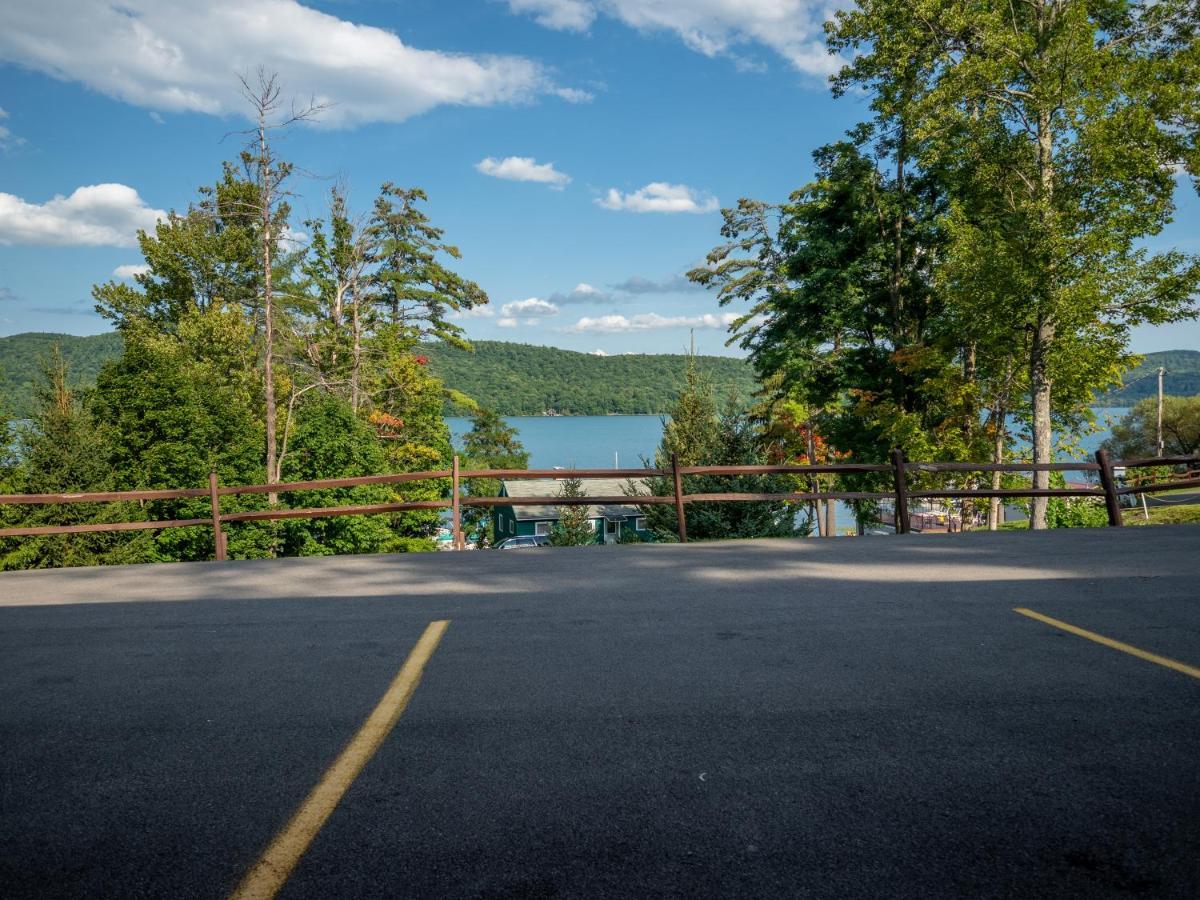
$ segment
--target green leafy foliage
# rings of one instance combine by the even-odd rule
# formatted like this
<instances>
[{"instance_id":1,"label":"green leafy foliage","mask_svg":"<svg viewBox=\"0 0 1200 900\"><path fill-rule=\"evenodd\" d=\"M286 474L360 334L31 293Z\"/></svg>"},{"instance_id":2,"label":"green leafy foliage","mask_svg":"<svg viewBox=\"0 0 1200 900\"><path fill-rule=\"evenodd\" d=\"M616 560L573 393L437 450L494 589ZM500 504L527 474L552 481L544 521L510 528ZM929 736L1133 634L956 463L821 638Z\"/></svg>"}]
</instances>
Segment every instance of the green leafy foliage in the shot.
<instances>
[{"instance_id":1,"label":"green leafy foliage","mask_svg":"<svg viewBox=\"0 0 1200 900\"><path fill-rule=\"evenodd\" d=\"M428 356L431 374L445 384L446 392L460 396L446 399L444 412L469 415L477 403L503 415L538 415L550 409L564 414L585 415L626 414L665 414L672 409L684 382L679 354L635 354L605 357L554 348L495 341L475 341L471 352L444 344L420 344L413 352ZM28 333L0 338L0 391L8 398L16 417L27 416L32 409L32 392L40 361L55 343L60 343L74 384L90 388L102 364L120 355L121 339L117 332L79 338L69 335ZM698 356L699 363L712 379L718 397L735 395L746 404L759 387L752 367L746 360L733 357ZM299 337L305 353L324 354L323 371L330 371L329 342L307 332ZM348 373L332 374L324 376L329 383L348 383ZM352 359L352 344L342 342L341 361ZM1148 366L1156 355L1145 356Z\"/></svg>"},{"instance_id":2,"label":"green leafy foliage","mask_svg":"<svg viewBox=\"0 0 1200 900\"><path fill-rule=\"evenodd\" d=\"M557 510L558 518L551 529L550 542L552 546L578 546L596 543L596 536L591 527L588 505L560 505ZM568 477L561 480L556 497L577 499L587 497L581 478Z\"/></svg>"},{"instance_id":3,"label":"green leafy foliage","mask_svg":"<svg viewBox=\"0 0 1200 900\"><path fill-rule=\"evenodd\" d=\"M472 427L463 437L463 467L467 469L524 469L528 467L529 455L517 437L517 431L506 423L499 413L485 407L478 407L472 418ZM462 506L462 527L466 540L480 547L492 546L495 542L494 528L490 507ZM498 479L472 478L463 481L464 493L478 497L498 496L502 484Z\"/></svg>"},{"instance_id":4,"label":"green leafy foliage","mask_svg":"<svg viewBox=\"0 0 1200 900\"><path fill-rule=\"evenodd\" d=\"M601 356L553 348L506 342L476 341L472 353L442 344L427 348L432 371L451 388L504 415L538 415L550 410L569 415L662 414L671 410L685 382L679 354L640 354ZM721 397L736 394L745 405L758 387L753 370L744 360L730 357L698 357L698 364L710 375ZM450 405L448 412L460 411Z\"/></svg>"},{"instance_id":5,"label":"green leafy foliage","mask_svg":"<svg viewBox=\"0 0 1200 900\"><path fill-rule=\"evenodd\" d=\"M1144 354L1137 365L1120 377L1124 387L1100 395L1096 400L1099 405L1119 407L1132 406L1142 399L1155 396L1157 392L1157 371L1160 367L1165 369L1164 379L1164 393L1172 396L1185 397L1200 395L1200 350L1177 350Z\"/></svg>"},{"instance_id":6,"label":"green leafy foliage","mask_svg":"<svg viewBox=\"0 0 1200 900\"><path fill-rule=\"evenodd\" d=\"M700 370L697 360L690 356L685 374L686 386L673 410L654 460L656 468L669 470L675 457L680 465L755 465L767 463L767 443L746 414L731 404L719 415L712 383ZM685 510L689 540L791 536L800 533L795 524L795 510L789 504L775 500L728 503L689 503ZM788 477L747 475L737 476L687 475L683 477L684 493L789 493L793 488ZM678 539L678 520L672 504L653 504L639 508L656 540L671 541ZM655 476L644 479L650 495L671 496L675 492L671 476ZM637 492L631 484L629 493Z\"/></svg>"},{"instance_id":7,"label":"green leafy foliage","mask_svg":"<svg viewBox=\"0 0 1200 900\"><path fill-rule=\"evenodd\" d=\"M50 361L56 347L65 365L72 389L86 389L92 387L102 366L121 354L122 337L115 332L86 336L30 332L0 337L0 396L7 404L9 413L16 419L26 419L34 415L38 382L43 378L46 363Z\"/></svg>"},{"instance_id":8,"label":"green leafy foliage","mask_svg":"<svg viewBox=\"0 0 1200 900\"><path fill-rule=\"evenodd\" d=\"M371 426L355 415L348 403L333 395L310 394L300 405L281 472L285 482L381 474L391 471L386 452ZM280 530L281 554L299 556L386 552L404 541L393 530L386 515L339 516L283 520ZM393 492L384 485L361 485L350 487L281 494L285 506L308 508L386 504L394 501Z\"/></svg>"},{"instance_id":9,"label":"green leafy foliage","mask_svg":"<svg viewBox=\"0 0 1200 900\"><path fill-rule=\"evenodd\" d=\"M1141 400L1112 427L1112 436L1103 444L1116 459L1147 458L1157 456L1157 399L1152 397ZM1165 396L1163 402L1163 439L1165 456L1184 456L1200 454L1200 396L1186 397Z\"/></svg>"},{"instance_id":10,"label":"green leafy foliage","mask_svg":"<svg viewBox=\"0 0 1200 900\"><path fill-rule=\"evenodd\" d=\"M106 464L107 448L101 433L79 393L71 388L64 360L55 353L45 366L43 381L35 388L37 406L33 420L19 430L18 441L20 464L13 487L28 493L69 493L110 490L112 474ZM36 536L5 539L0 549L4 569L35 568L60 565L89 565L102 561L107 553L121 542L121 535L104 533ZM119 511L98 509L95 504L69 503L5 508L2 513L5 524L11 527L80 525L99 522Z\"/></svg>"},{"instance_id":11,"label":"green leafy foliage","mask_svg":"<svg viewBox=\"0 0 1200 900\"><path fill-rule=\"evenodd\" d=\"M1127 347L1133 325L1178 321L1195 315L1194 293L1200 284L1200 257L1146 245L1170 220L1175 208L1175 167L1200 175L1200 73L1194 0L1147 0L1125 3L1037 0L1022 3L927 0L872 0L838 13L828 30L831 48L852 58L835 79L835 91L866 90L878 123L894 136L891 156L918 160L919 170L934 175L946 194L944 284L965 339L989 362L1017 350L1026 373L1033 462L1051 461L1055 409L1070 416L1111 385L1130 358ZM1045 498L1033 501L1032 528L1046 526ZM1038 472L1033 484L1044 489L1048 473Z\"/></svg>"}]
</instances>

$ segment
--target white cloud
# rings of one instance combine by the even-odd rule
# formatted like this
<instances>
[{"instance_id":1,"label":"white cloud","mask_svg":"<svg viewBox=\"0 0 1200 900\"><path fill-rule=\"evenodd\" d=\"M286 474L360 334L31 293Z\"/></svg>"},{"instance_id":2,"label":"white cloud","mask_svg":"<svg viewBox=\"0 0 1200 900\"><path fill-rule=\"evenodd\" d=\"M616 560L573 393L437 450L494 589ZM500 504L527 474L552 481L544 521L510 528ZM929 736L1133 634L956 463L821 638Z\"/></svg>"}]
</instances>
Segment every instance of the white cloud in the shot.
<instances>
[{"instance_id":1,"label":"white cloud","mask_svg":"<svg viewBox=\"0 0 1200 900\"><path fill-rule=\"evenodd\" d=\"M494 317L495 313L494 309L487 305L480 305L448 313L448 317L452 319L489 318Z\"/></svg>"},{"instance_id":2,"label":"white cloud","mask_svg":"<svg viewBox=\"0 0 1200 900\"><path fill-rule=\"evenodd\" d=\"M58 195L42 204L29 203L13 194L0 193L0 244L121 246L128 247L136 246L136 232L140 229L151 230L157 221L166 217L166 212L148 207L134 188L121 184L111 183L78 187L68 198Z\"/></svg>"},{"instance_id":3,"label":"white cloud","mask_svg":"<svg viewBox=\"0 0 1200 900\"><path fill-rule=\"evenodd\" d=\"M623 194L613 187L603 196L594 201L603 208L641 213L655 212L662 213L686 213L699 214L715 212L719 209L718 199L708 194L704 194L686 185L677 185L664 182L653 182L634 192Z\"/></svg>"},{"instance_id":4,"label":"white cloud","mask_svg":"<svg viewBox=\"0 0 1200 900\"><path fill-rule=\"evenodd\" d=\"M535 21L542 26L556 30L575 31L586 31L590 26L596 17L596 10L588 0L507 0L511 12L519 14L524 13L532 15Z\"/></svg>"},{"instance_id":5,"label":"white cloud","mask_svg":"<svg viewBox=\"0 0 1200 900\"><path fill-rule=\"evenodd\" d=\"M307 244L310 240L310 234L296 229L289 224L285 223L283 230L279 236L279 240L284 243L292 245L292 249L295 249L302 245Z\"/></svg>"},{"instance_id":6,"label":"white cloud","mask_svg":"<svg viewBox=\"0 0 1200 900\"><path fill-rule=\"evenodd\" d=\"M144 274L150 271L150 266L145 264L127 264L116 267L111 274L118 279L131 279L138 275Z\"/></svg>"},{"instance_id":7,"label":"white cloud","mask_svg":"<svg viewBox=\"0 0 1200 900\"><path fill-rule=\"evenodd\" d=\"M0 60L15 63L65 81L76 81L113 98L160 112L246 113L236 76L260 65L277 72L287 94L334 104L320 117L323 125L350 126L364 122L398 122L441 105L485 106L522 102L560 90L540 63L519 56L451 53L410 47L391 31L354 23L289 0L124 0L119 3L42 0L38 3L0 2Z\"/></svg>"},{"instance_id":8,"label":"white cloud","mask_svg":"<svg viewBox=\"0 0 1200 900\"><path fill-rule=\"evenodd\" d=\"M561 189L572 180L569 176L555 169L553 163L538 164L533 157L514 157L501 158L487 157L475 165L476 170L486 175L507 180L550 184L553 188Z\"/></svg>"},{"instance_id":9,"label":"white cloud","mask_svg":"<svg viewBox=\"0 0 1200 900\"><path fill-rule=\"evenodd\" d=\"M497 321L497 326L504 328L512 328L517 327L518 321L514 318L502 318Z\"/></svg>"},{"instance_id":10,"label":"white cloud","mask_svg":"<svg viewBox=\"0 0 1200 900\"><path fill-rule=\"evenodd\" d=\"M573 333L622 333L646 331L685 327L689 328L710 329L728 328L738 317L735 313L705 314L694 316L678 316L668 317L655 313L646 313L627 317L623 315L607 315L596 317L582 317L574 324L562 330Z\"/></svg>"},{"instance_id":11,"label":"white cloud","mask_svg":"<svg viewBox=\"0 0 1200 900\"><path fill-rule=\"evenodd\" d=\"M508 318L524 317L530 319L553 316L559 314L559 308L553 303L534 297L523 300L506 303L501 308L501 314Z\"/></svg>"},{"instance_id":12,"label":"white cloud","mask_svg":"<svg viewBox=\"0 0 1200 900\"><path fill-rule=\"evenodd\" d=\"M841 61L828 53L823 36L823 23L837 8L851 5L845 0L508 0L512 12L532 14L539 24L560 30L585 30L598 14L602 13L640 31L673 33L690 48L707 56L731 56L740 67L755 66L754 60L745 60L736 53L737 48L746 45L764 46L777 53L797 70L809 75L823 77L836 70Z\"/></svg>"},{"instance_id":13,"label":"white cloud","mask_svg":"<svg viewBox=\"0 0 1200 900\"><path fill-rule=\"evenodd\" d=\"M609 355L605 350L599 348L589 352L589 356L590 355L601 357L605 357Z\"/></svg>"},{"instance_id":14,"label":"white cloud","mask_svg":"<svg viewBox=\"0 0 1200 900\"><path fill-rule=\"evenodd\" d=\"M594 94L588 91L576 88L566 87L558 87L551 90L551 93L567 102L575 104L591 102L594 98Z\"/></svg>"}]
</instances>

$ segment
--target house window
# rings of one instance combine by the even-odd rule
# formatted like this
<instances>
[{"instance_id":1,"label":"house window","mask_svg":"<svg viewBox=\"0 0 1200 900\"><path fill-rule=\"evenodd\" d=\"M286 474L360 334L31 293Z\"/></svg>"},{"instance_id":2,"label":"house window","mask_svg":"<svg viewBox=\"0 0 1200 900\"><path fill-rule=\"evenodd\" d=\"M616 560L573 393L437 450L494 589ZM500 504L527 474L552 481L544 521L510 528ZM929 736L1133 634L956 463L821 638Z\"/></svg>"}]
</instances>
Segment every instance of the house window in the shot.
<instances>
[{"instance_id":1,"label":"house window","mask_svg":"<svg viewBox=\"0 0 1200 900\"><path fill-rule=\"evenodd\" d=\"M619 523L615 520L606 520L606 535L617 535L619 530Z\"/></svg>"},{"instance_id":2,"label":"house window","mask_svg":"<svg viewBox=\"0 0 1200 900\"><path fill-rule=\"evenodd\" d=\"M636 531L643 531L643 532L647 530L647 525L645 517L636 517L634 526Z\"/></svg>"},{"instance_id":3,"label":"house window","mask_svg":"<svg viewBox=\"0 0 1200 900\"><path fill-rule=\"evenodd\" d=\"M598 520L588 520L589 528L592 532L596 532L598 529Z\"/></svg>"},{"instance_id":4,"label":"house window","mask_svg":"<svg viewBox=\"0 0 1200 900\"><path fill-rule=\"evenodd\" d=\"M537 522L535 525L535 534L539 536L548 536L551 532L551 522Z\"/></svg>"}]
</instances>

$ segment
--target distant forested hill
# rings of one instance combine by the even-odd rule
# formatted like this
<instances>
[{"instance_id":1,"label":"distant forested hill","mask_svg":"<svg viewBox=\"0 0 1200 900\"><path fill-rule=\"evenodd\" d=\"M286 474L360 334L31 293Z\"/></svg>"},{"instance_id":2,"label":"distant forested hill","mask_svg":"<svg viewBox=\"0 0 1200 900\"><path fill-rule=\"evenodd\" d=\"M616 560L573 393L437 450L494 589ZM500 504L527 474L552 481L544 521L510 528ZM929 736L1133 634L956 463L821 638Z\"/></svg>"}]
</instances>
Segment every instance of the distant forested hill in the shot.
<instances>
[{"instance_id":1,"label":"distant forested hill","mask_svg":"<svg viewBox=\"0 0 1200 900\"><path fill-rule=\"evenodd\" d=\"M1146 354L1141 364L1123 376L1124 388L1109 393L1098 398L1098 405L1113 406L1131 406L1141 399L1157 395L1157 369L1162 366L1165 370L1164 381L1164 393L1173 396L1190 396L1200 394L1200 350L1174 350Z\"/></svg>"},{"instance_id":2,"label":"distant forested hill","mask_svg":"<svg viewBox=\"0 0 1200 900\"><path fill-rule=\"evenodd\" d=\"M478 341L472 354L439 344L428 349L432 369L448 386L507 415L539 414L551 408L562 414L661 413L668 411L678 395L684 371L684 358L678 355L628 355L604 357L553 348L503 342ZM91 385L102 364L120 353L121 339L114 333L85 337L57 334L29 333L0 338L0 390L15 416L27 416L32 408L33 385L53 345L58 342L76 384ZM757 384L747 362L729 357L700 357L700 364L713 380L721 400L733 391L743 403L748 401Z\"/></svg>"},{"instance_id":3,"label":"distant forested hill","mask_svg":"<svg viewBox=\"0 0 1200 900\"><path fill-rule=\"evenodd\" d=\"M667 354L600 356L554 348L504 342L476 341L473 354L440 344L429 351L431 368L447 385L506 415L533 415L552 409L562 414L593 415L612 413L664 413L670 410L681 388L685 365L684 356ZM744 360L726 357L699 357L700 366L714 382L719 400L734 393L745 404L757 387L753 372Z\"/></svg>"},{"instance_id":4,"label":"distant forested hill","mask_svg":"<svg viewBox=\"0 0 1200 900\"><path fill-rule=\"evenodd\" d=\"M473 354L442 345L429 347L430 365L447 386L507 415L539 414L551 408L562 414L593 415L612 413L662 413L670 409L680 389L685 359L672 354L599 356L560 349L508 342L476 341ZM76 384L91 385L102 364L120 353L121 339L115 332L87 337L47 333L26 333L0 338L0 392L14 415L27 416L32 407L33 385L55 342L59 344ZM1155 373L1160 365L1166 369L1164 384L1166 394L1181 396L1200 395L1200 350L1178 350L1146 354L1142 364L1125 375L1125 388L1097 398L1100 405L1128 406L1157 392ZM751 368L744 360L727 357L700 357L701 367L712 377L721 399L733 392L745 403L757 387Z\"/></svg>"},{"instance_id":5,"label":"distant forested hill","mask_svg":"<svg viewBox=\"0 0 1200 900\"><path fill-rule=\"evenodd\" d=\"M122 344L120 336L114 332L86 337L51 333L24 333L0 338L0 395L7 405L9 412L17 417L26 417L32 409L35 384L40 377L44 363L50 358L53 345L58 344L68 367L71 381L76 385L91 386L103 363L120 355Z\"/></svg>"}]
</instances>

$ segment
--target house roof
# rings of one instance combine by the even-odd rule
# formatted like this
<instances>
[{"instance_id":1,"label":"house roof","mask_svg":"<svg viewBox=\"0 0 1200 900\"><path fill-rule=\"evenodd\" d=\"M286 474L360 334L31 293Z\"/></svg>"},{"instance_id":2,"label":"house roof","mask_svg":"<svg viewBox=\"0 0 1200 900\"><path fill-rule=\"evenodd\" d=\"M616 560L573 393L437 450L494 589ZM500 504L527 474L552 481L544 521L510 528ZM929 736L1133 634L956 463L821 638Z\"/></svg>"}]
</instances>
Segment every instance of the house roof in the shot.
<instances>
[{"instance_id":1,"label":"house roof","mask_svg":"<svg viewBox=\"0 0 1200 900\"><path fill-rule=\"evenodd\" d=\"M504 496L521 497L555 496L559 490L560 480L548 479L524 479L506 480L502 482ZM639 491L649 492L643 479L606 478L582 479L583 490L586 496L612 497L625 495L631 481ZM518 521L558 519L558 507L550 503L545 505L517 505L512 508ZM588 518L622 518L639 515L636 505L605 504L588 506ZM564 477L568 477L570 472L564 471Z\"/></svg>"}]
</instances>

